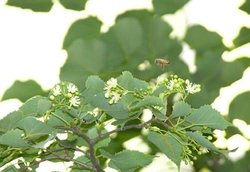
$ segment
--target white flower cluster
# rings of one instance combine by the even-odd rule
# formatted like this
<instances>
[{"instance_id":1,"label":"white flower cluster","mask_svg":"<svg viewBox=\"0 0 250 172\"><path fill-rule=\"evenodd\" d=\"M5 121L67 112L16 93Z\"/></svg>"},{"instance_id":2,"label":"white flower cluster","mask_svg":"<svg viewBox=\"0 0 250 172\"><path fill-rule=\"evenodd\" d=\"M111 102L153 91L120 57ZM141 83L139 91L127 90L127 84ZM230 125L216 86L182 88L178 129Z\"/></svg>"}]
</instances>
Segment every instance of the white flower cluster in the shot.
<instances>
[{"instance_id":1,"label":"white flower cluster","mask_svg":"<svg viewBox=\"0 0 250 172\"><path fill-rule=\"evenodd\" d=\"M196 84L192 83L188 80L185 81L186 85L186 91L191 94L193 94L201 91L201 86L198 84Z\"/></svg>"},{"instance_id":2,"label":"white flower cluster","mask_svg":"<svg viewBox=\"0 0 250 172\"><path fill-rule=\"evenodd\" d=\"M52 89L49 97L51 101L53 101L54 104L58 104L59 103L67 105L70 109L73 105L73 107L79 107L81 102L79 95L79 92L77 87L73 83L63 82L58 84Z\"/></svg>"},{"instance_id":3,"label":"white flower cluster","mask_svg":"<svg viewBox=\"0 0 250 172\"><path fill-rule=\"evenodd\" d=\"M105 97L110 99L109 102L109 104L113 104L118 102L120 99L122 95L121 91L123 91L119 88L118 87L117 79L113 78L109 79L106 83L104 88L105 92Z\"/></svg>"}]
</instances>

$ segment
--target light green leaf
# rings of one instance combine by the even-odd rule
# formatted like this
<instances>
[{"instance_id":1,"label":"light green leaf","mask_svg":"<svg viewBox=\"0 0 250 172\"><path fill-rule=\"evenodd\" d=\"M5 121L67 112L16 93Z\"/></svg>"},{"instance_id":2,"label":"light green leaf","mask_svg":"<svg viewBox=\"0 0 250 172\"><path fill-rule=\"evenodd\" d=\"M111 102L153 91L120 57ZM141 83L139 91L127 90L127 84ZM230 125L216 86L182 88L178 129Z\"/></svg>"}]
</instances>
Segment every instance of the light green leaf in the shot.
<instances>
[{"instance_id":1,"label":"light green leaf","mask_svg":"<svg viewBox=\"0 0 250 172\"><path fill-rule=\"evenodd\" d=\"M19 121L25 117L21 111L16 111L12 112L6 116L2 119L0 121L0 133L4 132L2 133L4 133L10 130L15 128L17 125L18 121Z\"/></svg>"},{"instance_id":2,"label":"light green leaf","mask_svg":"<svg viewBox=\"0 0 250 172\"><path fill-rule=\"evenodd\" d=\"M170 13L174 13L186 4L189 0L153 0L153 4L155 13L159 14L160 15L168 14Z\"/></svg>"},{"instance_id":3,"label":"light green leaf","mask_svg":"<svg viewBox=\"0 0 250 172\"><path fill-rule=\"evenodd\" d=\"M150 132L148 135L148 140L151 142L162 152L179 167L180 167L181 159L182 161L181 155L183 151L183 147L181 143L179 142L180 138L176 135L172 134L171 135L168 131L165 135L154 132Z\"/></svg>"},{"instance_id":4,"label":"light green leaf","mask_svg":"<svg viewBox=\"0 0 250 172\"><path fill-rule=\"evenodd\" d=\"M65 8L79 11L84 9L85 7L85 3L86 5L87 0L59 0L59 1Z\"/></svg>"},{"instance_id":5,"label":"light green leaf","mask_svg":"<svg viewBox=\"0 0 250 172\"><path fill-rule=\"evenodd\" d=\"M220 113L215 110L209 105L205 105L192 112L185 120L191 123L195 126L195 125L200 126L206 126L210 128L223 130L227 128L227 127L231 125L228 121L226 121Z\"/></svg>"},{"instance_id":6,"label":"light green leaf","mask_svg":"<svg viewBox=\"0 0 250 172\"><path fill-rule=\"evenodd\" d=\"M122 72L122 75L117 78L118 82L118 84L119 84L124 88L131 91L135 91L146 90L148 86L148 83L146 82L133 77L133 76L130 72L126 71Z\"/></svg>"},{"instance_id":7,"label":"light green leaf","mask_svg":"<svg viewBox=\"0 0 250 172\"><path fill-rule=\"evenodd\" d=\"M195 140L197 143L210 150L214 151L219 152L219 151L212 143L199 133L195 132L186 132L186 136L187 135L191 138Z\"/></svg>"},{"instance_id":8,"label":"light green leaf","mask_svg":"<svg viewBox=\"0 0 250 172\"><path fill-rule=\"evenodd\" d=\"M30 99L21 106L20 111L23 112L24 115L32 115L38 117L43 116L46 112L46 111L50 109L51 105L51 103L48 99L48 98L40 96L36 96Z\"/></svg>"},{"instance_id":9,"label":"light green leaf","mask_svg":"<svg viewBox=\"0 0 250 172\"><path fill-rule=\"evenodd\" d=\"M70 46L72 42L73 42L78 39L82 39L81 38L85 40L88 39L94 39L98 37L100 33L100 29L102 24L97 18L93 17L89 17L89 18L78 20L72 24L64 40L63 47L64 49Z\"/></svg>"},{"instance_id":10,"label":"light green leaf","mask_svg":"<svg viewBox=\"0 0 250 172\"><path fill-rule=\"evenodd\" d=\"M42 122L37 120L36 118L32 117L27 117L18 122L18 127L24 130L25 132L25 137L34 139L35 138L42 136L51 134L54 130L53 128L52 128L48 125Z\"/></svg>"},{"instance_id":11,"label":"light green leaf","mask_svg":"<svg viewBox=\"0 0 250 172\"><path fill-rule=\"evenodd\" d=\"M114 28L115 34L117 38L118 42L122 48L123 51L128 55L129 55L135 51L142 43L142 29L139 22L134 18L124 18L117 20L116 24Z\"/></svg>"},{"instance_id":12,"label":"light green leaf","mask_svg":"<svg viewBox=\"0 0 250 172\"><path fill-rule=\"evenodd\" d=\"M14 165L10 165L8 166L1 171L3 172L17 172L21 171L14 166Z\"/></svg>"},{"instance_id":13,"label":"light green leaf","mask_svg":"<svg viewBox=\"0 0 250 172\"><path fill-rule=\"evenodd\" d=\"M175 118L183 116L186 116L190 114L192 109L191 110L191 106L185 102L181 101L179 102L178 102L174 104L172 113L170 117L171 118Z\"/></svg>"},{"instance_id":14,"label":"light green leaf","mask_svg":"<svg viewBox=\"0 0 250 172\"><path fill-rule=\"evenodd\" d=\"M34 11L41 12L46 12L50 11L50 10L52 6L53 5L52 0L20 0L22 1L18 0L8 0L7 3L7 5L19 7L25 9L30 9Z\"/></svg>"},{"instance_id":15,"label":"light green leaf","mask_svg":"<svg viewBox=\"0 0 250 172\"><path fill-rule=\"evenodd\" d=\"M12 130L11 130L0 136L0 144L10 146L16 148L26 148L30 146L22 139L22 135L24 134L22 130L16 129Z\"/></svg>"},{"instance_id":16,"label":"light green leaf","mask_svg":"<svg viewBox=\"0 0 250 172\"><path fill-rule=\"evenodd\" d=\"M114 155L109 154L109 153L102 150L101 152L106 158L110 158L111 160L109 163L110 166L114 168L118 169L121 171L130 171L132 172L139 168L144 167L152 162L152 161L154 157L150 155L145 154L137 151L125 150L121 152L119 152Z\"/></svg>"},{"instance_id":17,"label":"light green leaf","mask_svg":"<svg viewBox=\"0 0 250 172\"><path fill-rule=\"evenodd\" d=\"M2 98L2 100L4 100L12 98L16 98L23 102L24 102L30 98L37 95L41 95L41 96L45 95L45 92L44 92L39 84L32 80L29 80L24 82L20 81L15 81L11 87L7 89Z\"/></svg>"}]
</instances>

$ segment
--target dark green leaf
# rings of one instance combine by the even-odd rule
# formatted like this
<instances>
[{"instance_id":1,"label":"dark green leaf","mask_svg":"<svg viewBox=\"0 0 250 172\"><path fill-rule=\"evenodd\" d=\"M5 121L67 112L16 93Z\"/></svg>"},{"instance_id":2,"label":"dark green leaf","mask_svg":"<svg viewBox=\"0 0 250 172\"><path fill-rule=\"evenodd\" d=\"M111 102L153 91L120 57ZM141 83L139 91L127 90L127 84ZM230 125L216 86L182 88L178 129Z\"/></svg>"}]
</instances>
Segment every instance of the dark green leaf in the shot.
<instances>
[{"instance_id":1,"label":"dark green leaf","mask_svg":"<svg viewBox=\"0 0 250 172\"><path fill-rule=\"evenodd\" d=\"M100 33L100 28L102 23L96 18L94 17L90 17L88 18L79 20L73 23L68 31L68 32L64 40L63 47L63 48L67 48L73 42L78 39L93 39L98 37Z\"/></svg>"},{"instance_id":2,"label":"dark green leaf","mask_svg":"<svg viewBox=\"0 0 250 172\"><path fill-rule=\"evenodd\" d=\"M109 163L110 166L114 168L118 169L121 171L128 171L132 172L139 168L144 167L152 162L153 158L153 156L144 154L140 152L137 151L125 150L114 155L109 154L109 153L102 150L101 152L106 158L110 158L111 160Z\"/></svg>"},{"instance_id":3,"label":"dark green leaf","mask_svg":"<svg viewBox=\"0 0 250 172\"><path fill-rule=\"evenodd\" d=\"M240 7L240 9L248 13L249 15L250 13L250 1L249 0L245 0L245 4L244 2Z\"/></svg>"},{"instance_id":4,"label":"dark green leaf","mask_svg":"<svg viewBox=\"0 0 250 172\"><path fill-rule=\"evenodd\" d=\"M4 133L10 130L15 128L16 127L18 122L25 117L21 111L15 111L11 113L7 115L7 116L0 120L0 133Z\"/></svg>"},{"instance_id":5,"label":"dark green leaf","mask_svg":"<svg viewBox=\"0 0 250 172\"><path fill-rule=\"evenodd\" d=\"M226 121L220 113L215 110L209 105L205 105L194 111L185 119L189 122L193 124L191 125L198 126L206 126L210 128L223 130L227 128L227 127L231 125L228 121Z\"/></svg>"},{"instance_id":6,"label":"dark green leaf","mask_svg":"<svg viewBox=\"0 0 250 172\"><path fill-rule=\"evenodd\" d=\"M210 150L214 151L219 152L219 151L212 143L199 133L197 132L186 132L187 135L196 141L196 142L209 150Z\"/></svg>"},{"instance_id":7,"label":"dark green leaf","mask_svg":"<svg viewBox=\"0 0 250 172\"><path fill-rule=\"evenodd\" d=\"M33 117L26 117L18 122L18 127L24 130L25 132L25 137L28 138L36 138L42 136L51 134L54 130L53 128L52 128L48 125L40 121L39 121Z\"/></svg>"},{"instance_id":8,"label":"dark green leaf","mask_svg":"<svg viewBox=\"0 0 250 172\"><path fill-rule=\"evenodd\" d=\"M87 0L59 0L59 1L65 8L79 11L84 9L85 7L85 3L86 5Z\"/></svg>"},{"instance_id":9,"label":"dark green leaf","mask_svg":"<svg viewBox=\"0 0 250 172\"><path fill-rule=\"evenodd\" d=\"M181 155L183 151L183 147L181 143L176 139L179 139L180 138L176 135L169 133L163 134L165 135L154 132L150 132L148 136L148 140L151 142L162 152L179 167L180 167L181 159L182 161Z\"/></svg>"},{"instance_id":10,"label":"dark green leaf","mask_svg":"<svg viewBox=\"0 0 250 172\"><path fill-rule=\"evenodd\" d=\"M26 148L30 146L22 139L22 137L23 133L24 135L23 131L22 131L18 129L13 129L15 130L11 130L0 136L0 144L10 146L16 148Z\"/></svg>"},{"instance_id":11,"label":"dark green leaf","mask_svg":"<svg viewBox=\"0 0 250 172\"><path fill-rule=\"evenodd\" d=\"M46 111L50 109L51 105L51 102L45 97L40 96L36 96L30 99L26 102L20 107L20 111L23 112L24 115L32 115L37 117L42 116L46 113Z\"/></svg>"},{"instance_id":12,"label":"dark green leaf","mask_svg":"<svg viewBox=\"0 0 250 172\"><path fill-rule=\"evenodd\" d=\"M189 0L153 0L153 4L155 13L159 14L160 15L168 14L170 13L174 13L186 4Z\"/></svg>"},{"instance_id":13,"label":"dark green leaf","mask_svg":"<svg viewBox=\"0 0 250 172\"><path fill-rule=\"evenodd\" d=\"M231 103L229 107L229 117L230 121L233 121L233 119L239 119L243 120L247 123L250 124L250 113L249 115L250 108L249 104L250 96L250 92L244 92L236 97Z\"/></svg>"},{"instance_id":14,"label":"dark green leaf","mask_svg":"<svg viewBox=\"0 0 250 172\"><path fill-rule=\"evenodd\" d=\"M194 26L190 26L192 27L188 28L186 35L184 39L190 46L192 48L199 52L202 52L207 51L213 49L223 48L224 47L221 36L219 35L215 32L208 31L206 28L200 25L196 25Z\"/></svg>"},{"instance_id":15,"label":"dark green leaf","mask_svg":"<svg viewBox=\"0 0 250 172\"><path fill-rule=\"evenodd\" d=\"M237 48L238 47L242 45L246 44L250 42L250 35L249 37L250 33L250 28L244 27L242 27L238 35L234 40L234 44Z\"/></svg>"},{"instance_id":16,"label":"dark green leaf","mask_svg":"<svg viewBox=\"0 0 250 172\"><path fill-rule=\"evenodd\" d=\"M19 7L25 9L30 9L34 11L41 12L46 12L50 11L50 10L52 6L53 5L52 0L20 0L22 1L18 0L8 0L7 3L7 5Z\"/></svg>"},{"instance_id":17,"label":"dark green leaf","mask_svg":"<svg viewBox=\"0 0 250 172\"><path fill-rule=\"evenodd\" d=\"M23 102L24 102L28 99L34 96L41 95L45 95L45 93L42 89L40 85L38 85L35 81L31 80L29 80L24 82L20 81L15 81L13 85L9 88L7 89L2 98L2 100L10 99L12 98L16 98Z\"/></svg>"},{"instance_id":18,"label":"dark green leaf","mask_svg":"<svg viewBox=\"0 0 250 172\"><path fill-rule=\"evenodd\" d=\"M186 116L190 114L192 109L191 110L191 106L185 102L181 101L179 102L178 102L174 104L172 113L170 117L173 118L184 116Z\"/></svg>"}]
</instances>

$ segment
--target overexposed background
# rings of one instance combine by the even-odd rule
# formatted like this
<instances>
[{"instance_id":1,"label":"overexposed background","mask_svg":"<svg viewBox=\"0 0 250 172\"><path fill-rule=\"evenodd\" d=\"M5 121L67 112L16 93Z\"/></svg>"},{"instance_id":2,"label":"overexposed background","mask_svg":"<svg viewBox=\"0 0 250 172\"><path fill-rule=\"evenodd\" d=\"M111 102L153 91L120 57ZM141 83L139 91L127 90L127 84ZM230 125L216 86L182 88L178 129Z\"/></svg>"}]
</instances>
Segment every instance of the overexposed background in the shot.
<instances>
[{"instance_id":1,"label":"overexposed background","mask_svg":"<svg viewBox=\"0 0 250 172\"><path fill-rule=\"evenodd\" d=\"M50 89L55 84L59 82L59 76L60 68L64 63L67 57L66 53L62 48L62 44L65 34L72 23L78 19L87 17L90 15L97 16L104 24L101 31L106 31L114 22L116 16L121 13L129 9L142 9L140 8L152 9L152 5L151 0L89 0L86 6L86 10L79 12L65 9L56 2L49 13L40 13L4 5L7 0L0 0L0 99L6 89L12 85L15 80L25 81L31 79L35 80L41 85L44 90ZM186 25L191 25L196 23L204 25L209 30L218 32L223 38L224 43L229 47L233 46L232 41L237 35L242 25L250 27L250 17L242 11L238 10L238 6L240 6L245 0L191 0L183 9L178 11L173 15L163 16L174 28L172 35L181 38L184 33L184 29ZM241 80L234 83L229 87L221 89L220 95L212 106L223 114L227 114L230 101L235 97L235 95L246 90L250 90L250 70L248 69ZM217 141L216 144L222 147L239 148L236 152L230 154L231 158L237 159L243 155L244 151L250 147L250 143L244 138L240 136L236 136L227 141L222 139ZM222 59L230 61L242 56L250 56L250 44L230 52L225 52ZM20 106L21 102L15 99L0 102L0 118L6 115ZM191 70L195 68L193 60L187 60L187 58L193 59L194 54L188 48L183 53L184 60L188 62ZM242 121L235 120L234 124L240 127L241 130L249 130L249 126ZM63 166L52 164L51 170L63 171ZM167 158L160 156L157 162L163 162ZM141 145L138 139L131 143ZM223 132L217 132L218 135L223 135ZM162 172L167 170L163 167ZM189 168L184 165L183 168ZM150 171L150 169L144 171Z\"/></svg>"}]
</instances>

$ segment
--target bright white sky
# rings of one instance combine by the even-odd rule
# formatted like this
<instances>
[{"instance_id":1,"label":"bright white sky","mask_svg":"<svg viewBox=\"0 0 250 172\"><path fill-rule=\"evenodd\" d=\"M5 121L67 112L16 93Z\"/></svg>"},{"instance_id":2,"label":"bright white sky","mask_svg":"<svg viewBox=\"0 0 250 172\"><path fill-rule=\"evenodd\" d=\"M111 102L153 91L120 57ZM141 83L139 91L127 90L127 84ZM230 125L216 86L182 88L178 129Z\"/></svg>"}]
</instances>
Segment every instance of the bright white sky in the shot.
<instances>
[{"instance_id":1,"label":"bright white sky","mask_svg":"<svg viewBox=\"0 0 250 172\"><path fill-rule=\"evenodd\" d=\"M80 18L90 15L94 15L104 22L103 30L107 30L108 27L112 25L116 16L127 9L134 9L143 8L152 9L151 0L91 0L87 3L86 10L82 12L77 12L65 9L58 4L54 5L50 13L35 13L29 10L20 10L19 8L4 6L6 0L0 0L0 61L0 99L6 89L12 85L16 79L24 81L30 79L36 80L45 89L49 89L59 81L59 76L60 68L64 63L66 59L66 53L61 49L62 45L63 39L71 23ZM174 15L167 16L166 18L175 29L175 35L181 36L183 29L186 24L191 24L198 23L205 26L212 31L216 31L223 36L225 42L228 46L232 46L232 39L237 35L240 28L243 25L250 27L250 17L236 8L245 1L243 0L191 0L189 4L183 10L179 11ZM248 70L241 81L237 82L230 87L226 88L221 91L221 96L215 101L214 106L216 109L225 114L227 113L229 101L235 96L235 93L243 92L245 90L250 90L250 75L250 70ZM21 105L17 100L8 100L0 103L0 118ZM225 55L223 59L232 60L242 55L246 55L250 56L250 44L244 48L236 50ZM243 150L250 146L248 142L242 149Z\"/></svg>"}]
</instances>

